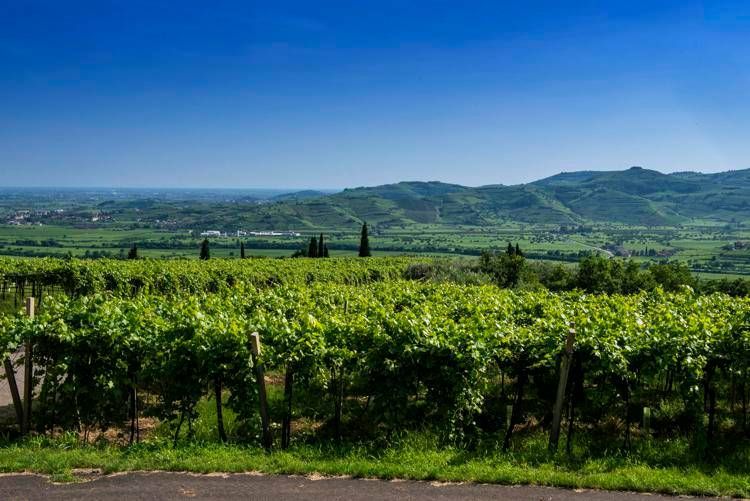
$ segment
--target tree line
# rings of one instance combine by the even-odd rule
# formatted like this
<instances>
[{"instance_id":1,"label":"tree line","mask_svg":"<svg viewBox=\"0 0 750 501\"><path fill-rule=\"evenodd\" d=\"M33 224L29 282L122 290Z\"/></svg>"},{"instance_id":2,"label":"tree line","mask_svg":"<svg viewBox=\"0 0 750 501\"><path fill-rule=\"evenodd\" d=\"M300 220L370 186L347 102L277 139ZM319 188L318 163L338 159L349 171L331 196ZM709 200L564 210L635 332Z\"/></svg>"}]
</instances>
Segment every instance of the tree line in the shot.
<instances>
[{"instance_id":1,"label":"tree line","mask_svg":"<svg viewBox=\"0 0 750 501\"><path fill-rule=\"evenodd\" d=\"M575 264L552 263L538 260L529 260L518 244L508 244L504 251L483 251L478 260L435 260L413 263L405 270L405 278L414 280L477 284L493 283L502 288L529 290L545 289L557 292L577 290L598 294L631 294L660 288L667 291L679 291L687 287L702 293L722 292L734 296L746 296L750 294L750 280L740 278L732 279L698 279L685 263L675 261L644 265L633 260L606 257L595 254L584 256Z\"/></svg>"},{"instance_id":2,"label":"tree line","mask_svg":"<svg viewBox=\"0 0 750 501\"><path fill-rule=\"evenodd\" d=\"M633 260L608 258L597 254L589 254L581 258L575 266L528 259L518 243L508 242L504 251L483 251L476 264L467 266L444 260L412 264L405 273L405 278L420 279L433 279L463 283L479 283L490 281L503 288L513 288L528 289L545 288L552 291L582 290L591 293L626 294L654 290L657 286L668 291L677 291L686 286L706 293L721 292L736 296L746 296L750 294L750 280L740 278L726 279L699 280L685 263L673 261L644 266ZM308 245L294 253L292 257L329 258L328 244L323 232L317 237L311 237ZM371 257L367 223L362 226L358 251L358 257ZM201 242L199 258L204 261L210 258L210 244L207 238ZM138 259L138 247L134 244L128 253L128 259ZM240 259L246 258L244 242L240 242Z\"/></svg>"},{"instance_id":3,"label":"tree line","mask_svg":"<svg viewBox=\"0 0 750 501\"><path fill-rule=\"evenodd\" d=\"M539 286L554 291L582 290L591 293L620 294L631 294L641 291L649 291L659 287L668 291L678 291L684 287L696 288L698 282L685 263L673 262L653 264L643 268L637 261L603 257L599 255L590 255L581 259L576 267L562 264L554 264L542 262L527 262L518 244L513 246L509 243L506 251L501 253L484 252L480 257L478 269L491 276L500 287L532 289Z\"/></svg>"},{"instance_id":4,"label":"tree line","mask_svg":"<svg viewBox=\"0 0 750 501\"><path fill-rule=\"evenodd\" d=\"M323 233L320 233L319 237L312 236L307 246L296 251L291 257L329 258L329 250ZM371 253L367 223L363 223L361 231L358 253L358 257L370 257ZM200 246L199 255L199 259L204 260L210 259L210 244L208 238L204 238ZM127 255L127 259L139 259L137 244L133 244L129 250ZM244 242L240 241L240 259L245 259L246 255Z\"/></svg>"},{"instance_id":5,"label":"tree line","mask_svg":"<svg viewBox=\"0 0 750 501\"><path fill-rule=\"evenodd\" d=\"M312 236L307 246L294 252L291 257L329 258L329 250L323 233L320 233L319 238ZM371 255L367 223L363 223L360 235L360 241L358 249L358 257L370 257Z\"/></svg>"}]
</instances>

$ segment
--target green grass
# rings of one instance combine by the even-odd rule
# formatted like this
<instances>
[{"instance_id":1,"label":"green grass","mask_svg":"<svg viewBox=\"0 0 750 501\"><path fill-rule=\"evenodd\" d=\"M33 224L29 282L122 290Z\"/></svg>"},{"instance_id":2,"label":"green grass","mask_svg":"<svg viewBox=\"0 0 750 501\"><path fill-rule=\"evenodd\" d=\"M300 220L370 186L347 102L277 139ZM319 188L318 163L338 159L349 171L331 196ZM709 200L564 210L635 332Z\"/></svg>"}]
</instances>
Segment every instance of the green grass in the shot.
<instances>
[{"instance_id":1,"label":"green grass","mask_svg":"<svg viewBox=\"0 0 750 501\"><path fill-rule=\"evenodd\" d=\"M77 468L99 468L105 473L138 470L186 471L199 473L252 471L280 474L319 474L388 479L394 478L508 484L531 484L572 488L590 488L657 492L674 494L715 495L746 497L750 495L750 477L744 472L718 466L661 466L618 453L596 458L568 459L561 453L555 457L546 455L544 438L526 439L523 451L505 454L493 447L474 452L442 445L430 435L413 433L383 448L368 444L321 445L295 444L288 450L267 453L258 447L195 441L172 447L168 440L157 440L128 447L108 445L81 445L73 435L52 439L38 437L0 447L0 472L34 472L48 474L57 480L74 480L73 470ZM659 457L664 451L651 451Z\"/></svg>"},{"instance_id":2,"label":"green grass","mask_svg":"<svg viewBox=\"0 0 750 501\"><path fill-rule=\"evenodd\" d=\"M192 438L182 438L174 447L171 428L165 424L158 426L144 442L130 446L120 446L104 440L85 445L73 432L56 437L37 436L15 441L0 438L0 473L31 472L47 474L57 481L76 481L75 469L100 469L105 473L142 470L183 471L197 473L254 471L272 474L303 474L344 475L363 478L404 479L506 484L530 484L548 486L653 492L675 494L750 497L750 442L736 436L717 444L716 454L709 460L702 449L682 438L652 438L639 434L634 435L631 451L625 453L620 448L622 437L600 436L580 430L575 434L571 456L564 452L564 437L559 454L551 455L547 450L547 433L538 432L517 434L510 452L501 451L502 434L484 434L469 447L458 447L445 442L432 431L410 431L387 439L379 433L365 440L345 440L338 444L326 437L326 432L295 431L291 448L285 451L275 449L269 453L257 446L258 439L240 440L241 428L232 409L224 407L224 421L230 444L217 443L215 401L204 399L199 403ZM272 420L277 423L281 410L283 389L279 384L268 387ZM307 401L310 397L303 394L299 398Z\"/></svg>"},{"instance_id":3,"label":"green grass","mask_svg":"<svg viewBox=\"0 0 750 501\"><path fill-rule=\"evenodd\" d=\"M338 444L312 432L296 432L290 450L266 452L253 440L248 444L237 440L239 429L235 414L228 408L224 409L225 426L230 439L230 444L217 443L215 404L212 400L201 400L191 439L183 438L173 447L171 428L166 425L159 425L144 442L128 447L101 441L86 445L72 432L55 438L39 436L16 441L0 441L0 472L31 472L47 474L57 481L75 481L74 469L100 469L105 473L141 470L183 471L197 473L254 471L272 474L304 474L343 475L362 478L403 479L506 484L529 484L570 488L587 488L697 495L750 497L750 449L745 439L727 442L713 460L705 460L702 452L685 439L654 439L635 435L630 453L620 451L621 439L592 439L590 434L576 433L570 457L561 450L556 456L547 452L547 434L538 432L516 436L511 452L502 452L500 435L484 435L470 448L448 445L431 431L412 431L386 439L382 436L361 441L349 440ZM272 385L269 389L272 417L280 412L282 387Z\"/></svg>"},{"instance_id":4,"label":"green grass","mask_svg":"<svg viewBox=\"0 0 750 501\"><path fill-rule=\"evenodd\" d=\"M538 432L515 437L511 452L502 452L500 435L485 435L470 448L451 446L429 431L410 431L387 440L383 437L361 441L345 441L339 444L309 432L296 433L290 450L266 452L255 444L237 441L239 430L233 411L225 407L225 425L231 443L218 444L214 401L204 399L199 405L192 439L183 438L174 447L170 427L159 425L143 443L120 447L104 440L85 445L71 432L55 438L37 436L16 441L0 440L0 473L32 472L50 475L56 481L76 481L75 469L100 469L104 473L144 470L181 471L197 473L225 472L232 473L253 471L271 474L303 474L346 475L351 477L507 484L529 484L570 488L586 488L679 494L750 497L750 448L745 440L735 440L722 445L721 453L709 461L685 439L653 439L635 435L630 453L621 452L619 439L592 439L589 434L577 433L570 457L564 451L564 437L558 454L552 455L547 452L547 434ZM269 396L273 404L281 404L281 388L271 386ZM280 410L272 406L273 415Z\"/></svg>"},{"instance_id":5,"label":"green grass","mask_svg":"<svg viewBox=\"0 0 750 501\"><path fill-rule=\"evenodd\" d=\"M703 452L684 438L656 439L635 435L629 454L620 450L621 438L594 438L588 433L575 433L571 456L564 452L564 437L558 454L552 455L547 452L547 434L539 432L521 434L515 438L511 452L502 452L500 434L484 435L469 448L449 445L431 431L411 431L386 439L381 436L360 441L350 440L338 444L311 431L295 433L290 450L266 452L251 438L249 443L238 441L240 430L234 412L224 407L225 426L230 439L228 444L217 443L215 404L212 400L201 400L192 438L183 438L174 447L170 426L160 424L143 443L122 447L103 440L84 445L76 434L69 433L56 437L39 436L18 440L0 439L0 473L32 472L50 475L54 481L76 481L75 469L100 469L104 473L144 470L180 471L198 473L251 471L272 474L303 474L346 475L351 477L507 484L528 484L569 488L586 488L679 494L750 497L750 446L745 438L719 443L720 449L713 459L706 459ZM282 388L271 385L269 392L273 417L280 412Z\"/></svg>"}]
</instances>

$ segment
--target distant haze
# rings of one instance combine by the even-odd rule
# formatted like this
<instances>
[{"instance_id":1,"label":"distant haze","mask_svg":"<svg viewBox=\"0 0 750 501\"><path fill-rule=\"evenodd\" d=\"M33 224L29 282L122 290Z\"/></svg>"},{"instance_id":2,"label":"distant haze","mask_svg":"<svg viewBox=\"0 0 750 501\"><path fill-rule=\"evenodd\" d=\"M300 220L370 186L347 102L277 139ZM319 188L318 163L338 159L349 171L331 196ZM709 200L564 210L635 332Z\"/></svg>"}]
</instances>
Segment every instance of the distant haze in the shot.
<instances>
[{"instance_id":1,"label":"distant haze","mask_svg":"<svg viewBox=\"0 0 750 501\"><path fill-rule=\"evenodd\" d=\"M0 3L0 186L75 186L328 189L376 185L406 180L437 180L471 186L524 183L563 171L623 169L635 164L665 172L693 170L711 172L750 167L750 3L742 1L556 1L504 2L367 1L295 2L130 0L126 2L42 2L8 1Z\"/></svg>"}]
</instances>

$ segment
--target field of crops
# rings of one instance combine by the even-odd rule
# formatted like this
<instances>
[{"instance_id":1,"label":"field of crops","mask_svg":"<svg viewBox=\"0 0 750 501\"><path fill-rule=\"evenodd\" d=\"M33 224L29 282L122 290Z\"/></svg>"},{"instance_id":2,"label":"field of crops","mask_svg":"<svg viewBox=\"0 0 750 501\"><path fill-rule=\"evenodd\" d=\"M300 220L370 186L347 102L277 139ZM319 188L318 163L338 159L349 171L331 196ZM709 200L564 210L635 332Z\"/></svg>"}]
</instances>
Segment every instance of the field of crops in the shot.
<instances>
[{"instance_id":1,"label":"field of crops","mask_svg":"<svg viewBox=\"0 0 750 501\"><path fill-rule=\"evenodd\" d=\"M283 381L283 404L272 409L271 424L279 429L282 447L295 438L292 423L311 422L324 437L387 437L398 431L429 428L440 431L445 440L471 444L493 435L510 448L530 431L550 430L567 336L574 331L564 409L566 434L600 436L627 449L634 436L687 437L708 451L747 433L747 405L750 358L750 300L718 295L643 293L629 296L510 291L491 286L422 283L400 279L408 259L301 260L192 261L152 262L0 261L4 284L21 277L37 295L46 287L58 286L69 294L44 294L42 306L32 320L22 314L0 316L0 343L6 355L26 342L33 348L34 375L37 381L32 427L41 432L59 428L83 431L128 425L147 415L171 426L175 439L191 430L201 400L216 399L218 436L226 438L221 412L227 407L235 417L234 440L258 441L261 433L258 367ZM263 346L259 357L251 355L250 333L258 332Z\"/></svg>"}]
</instances>

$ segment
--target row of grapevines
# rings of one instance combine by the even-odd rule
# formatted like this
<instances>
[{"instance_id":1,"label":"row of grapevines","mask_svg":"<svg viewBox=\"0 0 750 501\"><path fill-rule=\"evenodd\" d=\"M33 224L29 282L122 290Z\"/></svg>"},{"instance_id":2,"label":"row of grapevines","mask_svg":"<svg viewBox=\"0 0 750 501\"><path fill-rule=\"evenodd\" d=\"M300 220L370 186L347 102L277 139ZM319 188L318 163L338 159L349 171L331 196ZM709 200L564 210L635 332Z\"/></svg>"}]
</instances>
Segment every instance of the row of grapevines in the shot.
<instances>
[{"instance_id":1,"label":"row of grapevines","mask_svg":"<svg viewBox=\"0 0 750 501\"><path fill-rule=\"evenodd\" d=\"M341 258L321 260L295 259L216 259L208 261L184 260L89 260L44 258L34 259L0 258L0 283L3 293L12 286L19 295L40 295L43 290L52 288L77 296L106 291L127 295L137 292L168 294L184 292L191 293L222 290L240 282L260 287L269 285L290 284L307 284L315 282L338 283L356 285L401 277L413 258Z\"/></svg>"},{"instance_id":2,"label":"row of grapevines","mask_svg":"<svg viewBox=\"0 0 750 501\"><path fill-rule=\"evenodd\" d=\"M680 400L695 416L688 429L692 434L701 426L704 409L715 422L716 412L732 412L730 404L716 405L716 395L728 395L730 384L746 385L750 363L750 302L722 295L667 294L659 291L629 296L584 295L579 293L517 292L486 286L437 285L397 281L356 286L332 284L288 285L271 288L240 284L221 293L167 296L142 294L132 298L99 294L76 298L61 296L48 299L44 310L33 321L20 316L2 321L2 347L12 348L27 339L33 341L37 374L42 380L37 426L107 426L135 416L139 394L152 413L179 426L194 419L197 402L204 396L229 392L228 403L248 430L255 430L257 404L247 334L258 331L264 343L263 361L267 368L286 374L287 414L293 411L294 388L309 394L318 390L330 407L330 419L338 434L352 415L367 414L369 421L387 429L432 422L453 436L469 436L481 429L496 429L507 421L495 412L498 402L512 402L511 426L506 430L506 443L515 425L534 415L544 423L553 404L559 359L569 327L574 324L577 334L571 388L577 387L578 421L595 424L606 416L615 416L629 424L635 406L657 406L666 397ZM668 393L664 381L671 381Z\"/></svg>"}]
</instances>

